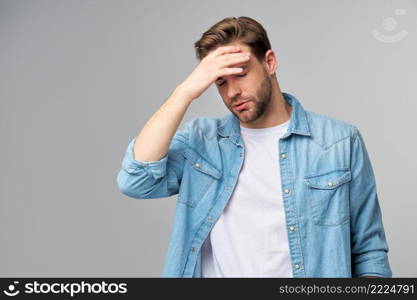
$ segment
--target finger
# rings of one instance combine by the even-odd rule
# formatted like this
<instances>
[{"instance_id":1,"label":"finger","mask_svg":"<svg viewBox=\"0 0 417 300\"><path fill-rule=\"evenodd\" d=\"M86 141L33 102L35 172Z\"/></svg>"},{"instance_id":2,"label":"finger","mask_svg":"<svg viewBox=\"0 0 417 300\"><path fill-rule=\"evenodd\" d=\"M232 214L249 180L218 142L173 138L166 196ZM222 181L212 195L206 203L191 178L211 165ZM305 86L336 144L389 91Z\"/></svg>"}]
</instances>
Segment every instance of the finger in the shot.
<instances>
[{"instance_id":1,"label":"finger","mask_svg":"<svg viewBox=\"0 0 417 300\"><path fill-rule=\"evenodd\" d=\"M243 70L243 68L224 68L220 70L220 75L217 77L221 77L223 76L237 74L242 72Z\"/></svg>"},{"instance_id":2,"label":"finger","mask_svg":"<svg viewBox=\"0 0 417 300\"><path fill-rule=\"evenodd\" d=\"M215 51L215 55L222 55L227 53L240 52L241 50L239 46L234 45L232 46L222 46L218 47Z\"/></svg>"},{"instance_id":3,"label":"finger","mask_svg":"<svg viewBox=\"0 0 417 300\"><path fill-rule=\"evenodd\" d=\"M250 53L246 52L244 53L236 53L224 55L225 56L221 58L220 62L220 66L223 67L234 65L236 64L248 62L250 59Z\"/></svg>"}]
</instances>

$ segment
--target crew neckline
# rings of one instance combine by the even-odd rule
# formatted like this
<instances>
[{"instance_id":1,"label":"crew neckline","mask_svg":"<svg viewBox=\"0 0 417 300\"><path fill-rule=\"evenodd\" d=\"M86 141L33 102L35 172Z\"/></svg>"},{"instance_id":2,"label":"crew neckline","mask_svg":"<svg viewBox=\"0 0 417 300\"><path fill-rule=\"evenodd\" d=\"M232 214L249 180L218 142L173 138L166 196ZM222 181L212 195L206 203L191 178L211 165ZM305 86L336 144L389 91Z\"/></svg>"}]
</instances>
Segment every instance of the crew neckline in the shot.
<instances>
[{"instance_id":1,"label":"crew neckline","mask_svg":"<svg viewBox=\"0 0 417 300\"><path fill-rule=\"evenodd\" d=\"M246 135L258 135L256 136L263 135L267 135L280 133L285 130L286 130L290 122L290 119L285 122L281 124L275 126L264 128L250 128L244 127L239 124L241 132L241 134Z\"/></svg>"}]
</instances>

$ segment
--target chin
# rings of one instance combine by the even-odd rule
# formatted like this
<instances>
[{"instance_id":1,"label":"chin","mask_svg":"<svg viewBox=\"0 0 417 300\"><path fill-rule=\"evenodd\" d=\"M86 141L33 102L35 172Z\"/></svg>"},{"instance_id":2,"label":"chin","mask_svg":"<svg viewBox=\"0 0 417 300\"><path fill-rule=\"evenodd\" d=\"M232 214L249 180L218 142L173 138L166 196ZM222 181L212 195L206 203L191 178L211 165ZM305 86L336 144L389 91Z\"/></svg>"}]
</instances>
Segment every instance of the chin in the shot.
<instances>
[{"instance_id":1,"label":"chin","mask_svg":"<svg viewBox=\"0 0 417 300\"><path fill-rule=\"evenodd\" d=\"M239 115L237 116L239 120L243 122L244 123L251 123L257 120L255 119L254 118L252 114L250 115L244 115L246 116Z\"/></svg>"}]
</instances>

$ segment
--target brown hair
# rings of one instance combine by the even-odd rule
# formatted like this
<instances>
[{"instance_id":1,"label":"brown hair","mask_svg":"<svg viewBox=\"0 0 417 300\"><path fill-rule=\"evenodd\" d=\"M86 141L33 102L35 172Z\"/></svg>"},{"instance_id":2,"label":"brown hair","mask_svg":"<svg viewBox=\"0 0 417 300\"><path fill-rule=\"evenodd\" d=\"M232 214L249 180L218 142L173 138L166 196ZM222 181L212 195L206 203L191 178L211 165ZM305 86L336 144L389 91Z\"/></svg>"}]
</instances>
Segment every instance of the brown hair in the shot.
<instances>
[{"instance_id":1,"label":"brown hair","mask_svg":"<svg viewBox=\"0 0 417 300\"><path fill-rule=\"evenodd\" d=\"M260 62L264 60L265 54L271 47L267 34L262 25L252 18L241 16L239 18L231 17L226 18L218 22L205 32L204 32L202 36L194 45L196 53L196 57L201 61L208 53L216 48L230 43L236 41L242 42L250 47L252 52Z\"/></svg>"}]
</instances>

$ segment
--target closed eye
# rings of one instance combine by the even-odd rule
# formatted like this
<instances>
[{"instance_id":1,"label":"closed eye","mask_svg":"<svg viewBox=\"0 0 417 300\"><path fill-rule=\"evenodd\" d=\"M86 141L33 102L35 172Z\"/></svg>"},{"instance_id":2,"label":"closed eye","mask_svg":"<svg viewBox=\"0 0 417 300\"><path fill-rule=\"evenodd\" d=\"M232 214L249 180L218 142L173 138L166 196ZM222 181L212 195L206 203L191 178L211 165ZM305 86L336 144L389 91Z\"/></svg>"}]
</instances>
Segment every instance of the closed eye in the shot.
<instances>
[{"instance_id":1,"label":"closed eye","mask_svg":"<svg viewBox=\"0 0 417 300\"><path fill-rule=\"evenodd\" d=\"M247 75L245 74L241 74L243 75L235 75L238 77L243 77ZM226 82L224 81L219 84L217 85L220 86L221 86Z\"/></svg>"}]
</instances>

